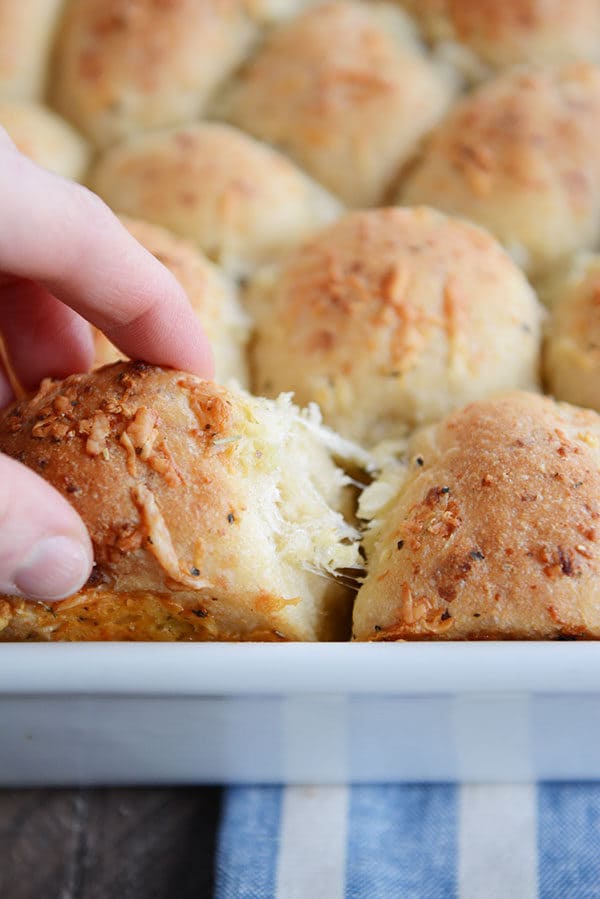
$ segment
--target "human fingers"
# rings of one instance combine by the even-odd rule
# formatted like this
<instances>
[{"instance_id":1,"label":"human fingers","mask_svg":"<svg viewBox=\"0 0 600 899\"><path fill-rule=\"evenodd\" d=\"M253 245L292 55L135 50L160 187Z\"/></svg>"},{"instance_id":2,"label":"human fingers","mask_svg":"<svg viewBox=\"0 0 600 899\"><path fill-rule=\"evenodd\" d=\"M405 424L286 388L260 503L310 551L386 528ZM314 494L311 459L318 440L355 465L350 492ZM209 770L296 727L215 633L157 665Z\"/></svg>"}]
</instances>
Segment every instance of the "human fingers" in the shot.
<instances>
[{"instance_id":1,"label":"human fingers","mask_svg":"<svg viewBox=\"0 0 600 899\"><path fill-rule=\"evenodd\" d=\"M7 595L22 595L30 598L50 601L65 598L80 589L89 577L93 562L91 541L83 523L75 511L56 490L19 462L0 454L0 593Z\"/></svg>"},{"instance_id":2,"label":"human fingers","mask_svg":"<svg viewBox=\"0 0 600 899\"><path fill-rule=\"evenodd\" d=\"M213 374L212 354L206 337L180 285L169 271L137 243L100 199L85 188L42 170L9 146L0 144L0 193L3 211L0 221L0 270L20 278L40 282L53 295L105 332L111 341L130 357L186 370L208 378Z\"/></svg>"},{"instance_id":3,"label":"human fingers","mask_svg":"<svg viewBox=\"0 0 600 899\"><path fill-rule=\"evenodd\" d=\"M8 405L14 398L14 392L12 388L11 381L4 361L2 341L0 337L0 409Z\"/></svg>"},{"instance_id":4,"label":"human fingers","mask_svg":"<svg viewBox=\"0 0 600 899\"><path fill-rule=\"evenodd\" d=\"M0 277L0 332L3 336L6 354L18 380L26 389L34 389L46 375L59 378L75 372L87 371L93 362L93 342L89 324L78 314L55 298L40 284L22 279Z\"/></svg>"}]
</instances>

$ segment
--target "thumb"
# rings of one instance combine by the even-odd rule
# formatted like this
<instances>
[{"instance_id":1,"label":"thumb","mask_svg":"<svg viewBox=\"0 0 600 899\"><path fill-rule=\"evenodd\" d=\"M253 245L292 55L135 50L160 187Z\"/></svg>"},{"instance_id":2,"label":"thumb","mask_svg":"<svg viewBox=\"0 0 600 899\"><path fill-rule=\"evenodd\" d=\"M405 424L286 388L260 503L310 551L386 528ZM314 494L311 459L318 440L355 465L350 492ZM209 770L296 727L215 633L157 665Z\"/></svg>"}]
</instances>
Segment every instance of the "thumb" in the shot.
<instances>
[{"instance_id":1,"label":"thumb","mask_svg":"<svg viewBox=\"0 0 600 899\"><path fill-rule=\"evenodd\" d=\"M93 553L90 538L81 520L75 511L56 490L19 462L0 454L0 593L50 601L65 598L81 588L89 576L93 562Z\"/></svg>"}]
</instances>

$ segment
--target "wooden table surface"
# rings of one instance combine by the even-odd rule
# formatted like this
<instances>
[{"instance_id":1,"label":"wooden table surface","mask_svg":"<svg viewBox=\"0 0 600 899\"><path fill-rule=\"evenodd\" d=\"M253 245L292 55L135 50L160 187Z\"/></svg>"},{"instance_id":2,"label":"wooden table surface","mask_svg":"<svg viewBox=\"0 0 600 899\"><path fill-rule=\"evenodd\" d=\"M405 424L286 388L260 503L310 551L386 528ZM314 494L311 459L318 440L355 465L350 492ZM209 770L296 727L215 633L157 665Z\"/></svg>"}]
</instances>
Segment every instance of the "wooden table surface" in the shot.
<instances>
[{"instance_id":1,"label":"wooden table surface","mask_svg":"<svg viewBox=\"0 0 600 899\"><path fill-rule=\"evenodd\" d=\"M221 792L218 788L165 789L0 790L0 899L168 899L204 899L212 896L214 851Z\"/></svg>"}]
</instances>

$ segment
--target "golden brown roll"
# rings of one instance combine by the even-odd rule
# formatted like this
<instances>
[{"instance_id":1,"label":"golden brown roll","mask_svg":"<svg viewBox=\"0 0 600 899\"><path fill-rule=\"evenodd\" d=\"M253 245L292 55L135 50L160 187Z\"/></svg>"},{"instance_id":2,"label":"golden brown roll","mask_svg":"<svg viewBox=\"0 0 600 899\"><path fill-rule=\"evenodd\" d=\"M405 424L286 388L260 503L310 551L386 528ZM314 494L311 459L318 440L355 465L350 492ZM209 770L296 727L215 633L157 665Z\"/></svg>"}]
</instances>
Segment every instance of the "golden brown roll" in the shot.
<instances>
[{"instance_id":1,"label":"golden brown roll","mask_svg":"<svg viewBox=\"0 0 600 899\"><path fill-rule=\"evenodd\" d=\"M327 423L348 437L370 444L396 437L418 424L434 420L470 400L509 388L537 389L542 309L523 274L492 237L474 225L427 208L406 209L394 208L349 213L293 253L279 269L258 273L247 298L256 321L256 337L252 344L251 368L255 392L275 396L282 390L293 390L299 404L317 401Z\"/></svg>"},{"instance_id":2,"label":"golden brown roll","mask_svg":"<svg viewBox=\"0 0 600 899\"><path fill-rule=\"evenodd\" d=\"M193 245L161 228L139 220L122 217L123 223L134 237L151 253L172 272L184 289L210 340L215 360L215 379L222 383L234 378L242 387L247 386L248 378L246 348L250 332L250 322L238 300L235 285L219 269L208 261ZM123 354L114 347L102 333L95 331L96 365L101 366L123 358Z\"/></svg>"},{"instance_id":3,"label":"golden brown roll","mask_svg":"<svg viewBox=\"0 0 600 899\"><path fill-rule=\"evenodd\" d=\"M585 254L574 260L572 266L552 291L553 302L547 330L544 352L544 375L547 388L556 398L600 411L600 255Z\"/></svg>"},{"instance_id":4,"label":"golden brown roll","mask_svg":"<svg viewBox=\"0 0 600 899\"><path fill-rule=\"evenodd\" d=\"M504 68L520 63L554 63L579 60L600 61L600 5L597 0L401 0L402 5L417 17L430 41L456 42L476 52L483 61L494 68Z\"/></svg>"},{"instance_id":5,"label":"golden brown roll","mask_svg":"<svg viewBox=\"0 0 600 899\"><path fill-rule=\"evenodd\" d=\"M134 363L119 363L89 374L72 376L61 382L46 381L37 395L0 413L0 449L38 472L73 504L90 530L97 562L90 582L80 593L51 607L5 596L0 612L3 640L155 639L212 640L317 640L344 636L350 608L347 594L332 577L336 568L359 567L357 535L339 513L347 478L334 463L314 419L302 414L285 397L274 403L183 374Z\"/></svg>"},{"instance_id":6,"label":"golden brown roll","mask_svg":"<svg viewBox=\"0 0 600 899\"><path fill-rule=\"evenodd\" d=\"M401 189L399 199L406 204L428 203L449 213L465 216L487 227L534 276L575 250L592 248L600 238L600 157L597 150L600 131L600 68L588 63L508 72L489 82L461 101L431 138L422 158Z\"/></svg>"},{"instance_id":7,"label":"golden brown roll","mask_svg":"<svg viewBox=\"0 0 600 899\"><path fill-rule=\"evenodd\" d=\"M244 57L258 36L260 19L268 15L273 3L250 3L245 0L118 0L78 0L68 7L59 40L53 98L59 110L72 121L99 146L105 146L139 131L153 129L189 121L198 116L217 85Z\"/></svg>"},{"instance_id":8,"label":"golden brown roll","mask_svg":"<svg viewBox=\"0 0 600 899\"><path fill-rule=\"evenodd\" d=\"M356 640L425 640L600 638L600 418L596 413L557 403L538 395L516 392L472 404L412 437L403 469L388 474L365 493L362 514L373 519L365 540L368 575L355 600L353 627Z\"/></svg>"},{"instance_id":9,"label":"golden brown roll","mask_svg":"<svg viewBox=\"0 0 600 899\"><path fill-rule=\"evenodd\" d=\"M113 209L161 225L195 242L207 256L234 275L244 275L258 265L277 258L341 212L340 204L279 153L227 125L207 123L136 137L108 151L99 161L91 176L91 186Z\"/></svg>"},{"instance_id":10,"label":"golden brown roll","mask_svg":"<svg viewBox=\"0 0 600 899\"><path fill-rule=\"evenodd\" d=\"M0 99L0 124L7 132L19 150L41 166L65 177L78 181L83 180L89 161L89 148L85 140L64 120L48 109L36 103Z\"/></svg>"},{"instance_id":11,"label":"golden brown roll","mask_svg":"<svg viewBox=\"0 0 600 899\"><path fill-rule=\"evenodd\" d=\"M41 99L45 92L48 64L57 25L65 0L0 0L0 97L16 99Z\"/></svg>"},{"instance_id":12,"label":"golden brown roll","mask_svg":"<svg viewBox=\"0 0 600 899\"><path fill-rule=\"evenodd\" d=\"M217 107L217 114L284 151L350 206L376 205L404 162L412 155L423 137L443 115L455 91L455 79L451 71L437 66L425 56L408 19L397 9L385 3L334 2L317 6L271 35L253 60L240 73Z\"/></svg>"}]
</instances>

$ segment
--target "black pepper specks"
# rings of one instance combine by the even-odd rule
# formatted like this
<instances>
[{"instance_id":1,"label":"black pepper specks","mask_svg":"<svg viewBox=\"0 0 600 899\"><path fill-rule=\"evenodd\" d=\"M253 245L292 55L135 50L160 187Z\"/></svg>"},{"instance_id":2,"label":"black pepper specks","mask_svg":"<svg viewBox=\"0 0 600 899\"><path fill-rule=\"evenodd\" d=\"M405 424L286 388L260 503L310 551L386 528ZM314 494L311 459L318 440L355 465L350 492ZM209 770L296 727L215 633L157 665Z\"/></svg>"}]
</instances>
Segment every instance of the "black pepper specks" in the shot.
<instances>
[{"instance_id":1,"label":"black pepper specks","mask_svg":"<svg viewBox=\"0 0 600 899\"><path fill-rule=\"evenodd\" d=\"M190 574L194 577L199 577L200 575L200 570L196 567L195 566L190 569Z\"/></svg>"},{"instance_id":2,"label":"black pepper specks","mask_svg":"<svg viewBox=\"0 0 600 899\"><path fill-rule=\"evenodd\" d=\"M235 517L234 513L230 512L229 514L228 512L227 519L228 523L231 524L235 522Z\"/></svg>"},{"instance_id":3,"label":"black pepper specks","mask_svg":"<svg viewBox=\"0 0 600 899\"><path fill-rule=\"evenodd\" d=\"M474 549L476 550L472 550L469 554L470 558L476 561L481 561L485 559L485 557L483 553L478 549Z\"/></svg>"},{"instance_id":4,"label":"black pepper specks","mask_svg":"<svg viewBox=\"0 0 600 899\"><path fill-rule=\"evenodd\" d=\"M205 618L208 616L208 612L205 609L201 608L197 608L199 609L194 609L192 610L192 614L199 618Z\"/></svg>"},{"instance_id":5,"label":"black pepper specks","mask_svg":"<svg viewBox=\"0 0 600 899\"><path fill-rule=\"evenodd\" d=\"M562 547L558 546L558 555L561 571L567 576L572 576L576 573L573 565L573 561L570 553L564 551Z\"/></svg>"},{"instance_id":6,"label":"black pepper specks","mask_svg":"<svg viewBox=\"0 0 600 899\"><path fill-rule=\"evenodd\" d=\"M446 621L452 618L448 610L445 610L441 616L441 621Z\"/></svg>"},{"instance_id":7,"label":"black pepper specks","mask_svg":"<svg viewBox=\"0 0 600 899\"><path fill-rule=\"evenodd\" d=\"M423 457L419 455L419 456L416 457L415 461L417 465L417 466L422 467L424 466L424 461Z\"/></svg>"},{"instance_id":8,"label":"black pepper specks","mask_svg":"<svg viewBox=\"0 0 600 899\"><path fill-rule=\"evenodd\" d=\"M449 494L450 492L450 487L446 486L442 486L440 489L440 493L443 494Z\"/></svg>"},{"instance_id":9,"label":"black pepper specks","mask_svg":"<svg viewBox=\"0 0 600 899\"><path fill-rule=\"evenodd\" d=\"M374 627L374 631L377 632L381 632L382 629L380 625L375 625Z\"/></svg>"},{"instance_id":10,"label":"black pepper specks","mask_svg":"<svg viewBox=\"0 0 600 899\"><path fill-rule=\"evenodd\" d=\"M404 544L404 540L398 540L397 543L397 549L400 550L403 548Z\"/></svg>"}]
</instances>

